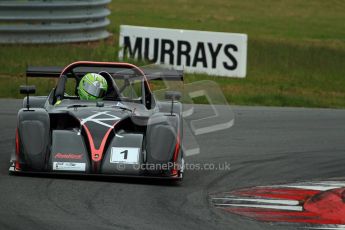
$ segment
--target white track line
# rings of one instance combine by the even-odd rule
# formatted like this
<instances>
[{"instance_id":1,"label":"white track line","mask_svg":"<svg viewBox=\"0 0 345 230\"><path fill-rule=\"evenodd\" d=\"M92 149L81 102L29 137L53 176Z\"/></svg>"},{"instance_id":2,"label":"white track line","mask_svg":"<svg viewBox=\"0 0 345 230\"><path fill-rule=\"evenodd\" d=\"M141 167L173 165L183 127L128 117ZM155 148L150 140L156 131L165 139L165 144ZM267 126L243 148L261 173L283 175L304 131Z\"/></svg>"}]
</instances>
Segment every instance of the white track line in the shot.
<instances>
[{"instance_id":1,"label":"white track line","mask_svg":"<svg viewBox=\"0 0 345 230\"><path fill-rule=\"evenodd\" d=\"M345 182L339 181L319 181L317 182L306 182L296 183L286 184L289 185L318 185L335 186L340 187L345 187Z\"/></svg>"},{"instance_id":2,"label":"white track line","mask_svg":"<svg viewBox=\"0 0 345 230\"><path fill-rule=\"evenodd\" d=\"M337 181L324 181L316 183L317 184L329 185L334 186L345 187L345 182Z\"/></svg>"},{"instance_id":3,"label":"white track line","mask_svg":"<svg viewBox=\"0 0 345 230\"><path fill-rule=\"evenodd\" d=\"M305 227L308 229L312 229L327 230L345 230L345 225L330 225L326 226L322 227L323 226L315 227Z\"/></svg>"},{"instance_id":4,"label":"white track line","mask_svg":"<svg viewBox=\"0 0 345 230\"><path fill-rule=\"evenodd\" d=\"M303 207L301 206L292 206L274 205L262 205L238 204L215 204L215 206L226 207L226 206L239 207L259 208L268 209L284 210L291 211L303 211Z\"/></svg>"},{"instance_id":5,"label":"white track line","mask_svg":"<svg viewBox=\"0 0 345 230\"><path fill-rule=\"evenodd\" d=\"M289 205L299 205L299 201L294 200L274 199L258 199L240 198L235 198L225 197L223 198L212 198L212 200L219 200L234 201L238 201L253 202L265 204L272 204Z\"/></svg>"},{"instance_id":6,"label":"white track line","mask_svg":"<svg viewBox=\"0 0 345 230\"><path fill-rule=\"evenodd\" d=\"M321 191L325 191L338 188L345 187L345 182L341 181L320 181L316 182L308 182L294 183L283 185L275 185L271 187L276 187L283 188L281 187L289 188L308 189ZM266 187L268 186L264 186L262 187Z\"/></svg>"},{"instance_id":7,"label":"white track line","mask_svg":"<svg viewBox=\"0 0 345 230\"><path fill-rule=\"evenodd\" d=\"M339 186L330 186L314 185L308 185L310 186L306 185L284 185L286 186L282 186L280 187L291 188L303 189L310 190L326 191L329 190L339 188Z\"/></svg>"}]
</instances>

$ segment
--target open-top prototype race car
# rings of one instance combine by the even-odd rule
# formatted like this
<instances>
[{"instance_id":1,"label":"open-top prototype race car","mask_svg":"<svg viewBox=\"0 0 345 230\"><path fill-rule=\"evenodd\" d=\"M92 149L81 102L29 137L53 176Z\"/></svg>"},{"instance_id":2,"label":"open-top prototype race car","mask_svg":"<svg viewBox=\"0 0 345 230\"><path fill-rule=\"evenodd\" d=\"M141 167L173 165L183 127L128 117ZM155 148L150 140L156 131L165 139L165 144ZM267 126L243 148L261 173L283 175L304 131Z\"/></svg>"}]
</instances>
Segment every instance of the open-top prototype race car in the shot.
<instances>
[{"instance_id":1,"label":"open-top prototype race car","mask_svg":"<svg viewBox=\"0 0 345 230\"><path fill-rule=\"evenodd\" d=\"M29 67L26 73L28 77L58 77L57 85L48 96L28 96L35 93L35 86L22 85L20 90L22 94L27 94L23 101L23 108L19 110L18 115L15 142L15 151L11 159L10 173L29 173L126 176L131 177L152 177L176 179L182 179L183 169L183 153L181 145L182 135L182 104L178 101L181 94L175 91L170 91L165 94L167 101L157 101L150 89L148 79L184 80L182 71L160 71L158 75L128 63L98 62L87 62L79 61L71 64L64 68L52 67ZM88 73L97 73L105 78L108 86L101 100L83 100L78 94L79 84L83 76Z\"/></svg>"}]
</instances>

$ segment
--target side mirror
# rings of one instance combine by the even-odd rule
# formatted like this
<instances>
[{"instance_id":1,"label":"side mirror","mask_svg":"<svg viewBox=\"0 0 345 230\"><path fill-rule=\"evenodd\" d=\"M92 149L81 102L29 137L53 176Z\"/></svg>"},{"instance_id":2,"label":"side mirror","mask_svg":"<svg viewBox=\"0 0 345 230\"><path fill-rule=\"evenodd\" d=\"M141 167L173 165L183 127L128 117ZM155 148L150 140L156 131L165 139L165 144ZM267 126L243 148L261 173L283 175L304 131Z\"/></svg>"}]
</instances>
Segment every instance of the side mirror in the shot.
<instances>
[{"instance_id":1,"label":"side mirror","mask_svg":"<svg viewBox=\"0 0 345 230\"><path fill-rule=\"evenodd\" d=\"M34 94L36 91L36 87L33 85L21 85L20 88L20 94L24 94L28 96L26 97L27 101L27 111L31 111L30 110L29 95L32 94Z\"/></svg>"},{"instance_id":2,"label":"side mirror","mask_svg":"<svg viewBox=\"0 0 345 230\"><path fill-rule=\"evenodd\" d=\"M177 91L167 91L165 94L165 99L174 100L180 100L181 96L181 93Z\"/></svg>"},{"instance_id":3,"label":"side mirror","mask_svg":"<svg viewBox=\"0 0 345 230\"><path fill-rule=\"evenodd\" d=\"M181 97L181 93L177 91L166 91L165 95L165 99L167 99L171 100L171 111L170 115L173 116L174 106L174 102L175 100L179 100Z\"/></svg>"},{"instance_id":4,"label":"side mirror","mask_svg":"<svg viewBox=\"0 0 345 230\"><path fill-rule=\"evenodd\" d=\"M21 85L20 88L20 94L24 94L27 95L31 94L35 94L36 90L36 89L35 85Z\"/></svg>"}]
</instances>

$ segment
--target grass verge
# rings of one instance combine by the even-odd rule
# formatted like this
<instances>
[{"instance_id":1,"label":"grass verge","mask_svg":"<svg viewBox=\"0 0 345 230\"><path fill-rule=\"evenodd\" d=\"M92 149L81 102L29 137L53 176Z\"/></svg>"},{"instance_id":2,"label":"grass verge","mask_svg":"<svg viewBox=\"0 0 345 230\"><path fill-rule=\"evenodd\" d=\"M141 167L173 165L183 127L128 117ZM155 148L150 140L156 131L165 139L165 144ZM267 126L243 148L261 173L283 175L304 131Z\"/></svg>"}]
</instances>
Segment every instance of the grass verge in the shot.
<instances>
[{"instance_id":1,"label":"grass verge","mask_svg":"<svg viewBox=\"0 0 345 230\"><path fill-rule=\"evenodd\" d=\"M246 79L224 78L202 75L186 74L186 83L202 80L212 80L218 83L230 104L249 105L284 106L323 107L345 108L345 23L345 3L340 0L331 0L327 1L317 0L312 1L296 0L282 1L266 0L257 5L257 1L223 0L208 1L204 0L178 0L174 1L162 0L139 1L129 0L118 0L111 3L110 7L112 11L111 19L112 23L109 27L114 36L106 40L92 43L47 45L0 45L0 97L21 97L18 93L18 85L25 83L24 73L27 65L52 65L63 66L78 60L117 61L118 26L122 24L217 31L247 33L249 37L248 50L248 73ZM37 84L38 94L46 94L55 85L55 80L30 79L30 84Z\"/></svg>"}]
</instances>

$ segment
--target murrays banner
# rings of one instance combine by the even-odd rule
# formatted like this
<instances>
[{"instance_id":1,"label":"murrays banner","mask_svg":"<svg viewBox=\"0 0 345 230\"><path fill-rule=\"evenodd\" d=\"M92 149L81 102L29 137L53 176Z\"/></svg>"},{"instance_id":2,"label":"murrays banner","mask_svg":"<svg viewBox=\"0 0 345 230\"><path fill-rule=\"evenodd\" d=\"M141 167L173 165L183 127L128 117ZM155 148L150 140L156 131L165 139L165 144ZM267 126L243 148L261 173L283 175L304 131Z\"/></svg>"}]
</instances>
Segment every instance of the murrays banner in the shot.
<instances>
[{"instance_id":1,"label":"murrays banner","mask_svg":"<svg viewBox=\"0 0 345 230\"><path fill-rule=\"evenodd\" d=\"M242 34L213 32L186 30L144 27L121 25L120 30L119 46L120 46L119 59L130 58L140 60L145 60L151 63L166 65L178 70L183 70L190 73L203 73L211 75L231 77L238 77L243 78L246 76L247 54L247 34Z\"/></svg>"}]
</instances>

